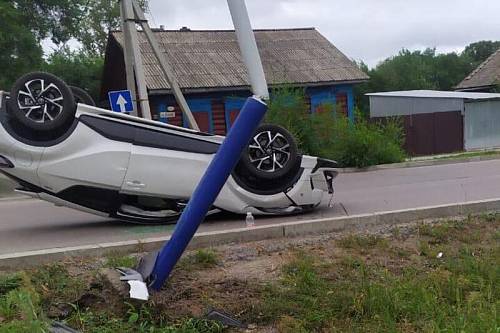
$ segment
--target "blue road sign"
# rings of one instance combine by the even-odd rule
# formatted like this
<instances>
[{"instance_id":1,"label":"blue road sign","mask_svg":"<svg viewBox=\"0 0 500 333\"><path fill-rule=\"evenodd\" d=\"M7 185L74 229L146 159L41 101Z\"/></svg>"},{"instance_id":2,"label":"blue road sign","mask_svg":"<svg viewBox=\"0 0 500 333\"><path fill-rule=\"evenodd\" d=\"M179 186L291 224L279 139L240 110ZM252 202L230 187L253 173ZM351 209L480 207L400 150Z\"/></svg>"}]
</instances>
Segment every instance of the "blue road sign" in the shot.
<instances>
[{"instance_id":1,"label":"blue road sign","mask_svg":"<svg viewBox=\"0 0 500 333\"><path fill-rule=\"evenodd\" d=\"M110 103L112 111L119 112L132 112L134 108L132 99L132 95L130 90L123 90L121 91L112 91L108 93Z\"/></svg>"}]
</instances>

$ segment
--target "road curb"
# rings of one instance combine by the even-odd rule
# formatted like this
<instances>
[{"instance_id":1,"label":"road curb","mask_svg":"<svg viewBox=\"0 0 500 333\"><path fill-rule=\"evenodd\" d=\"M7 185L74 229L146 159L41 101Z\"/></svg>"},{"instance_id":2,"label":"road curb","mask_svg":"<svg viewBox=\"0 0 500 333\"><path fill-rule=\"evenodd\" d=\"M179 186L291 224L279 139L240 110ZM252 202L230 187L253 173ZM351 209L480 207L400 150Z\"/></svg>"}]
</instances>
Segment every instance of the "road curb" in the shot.
<instances>
[{"instance_id":1,"label":"road curb","mask_svg":"<svg viewBox=\"0 0 500 333\"><path fill-rule=\"evenodd\" d=\"M364 168L338 168L337 170L341 173L357 173L373 171L394 169L409 168L418 167L433 166L455 164L472 162L487 161L496 160L500 159L500 154L496 155L492 155L468 157L456 158L449 158L443 159L410 161L398 163L377 165Z\"/></svg>"},{"instance_id":2,"label":"road curb","mask_svg":"<svg viewBox=\"0 0 500 333\"><path fill-rule=\"evenodd\" d=\"M197 233L189 245L189 249L193 249L217 246L234 243L242 243L262 240L303 236L346 231L378 225L395 225L427 219L451 217L492 212L500 212L500 198L469 202L384 212L343 217L328 218L268 225L251 228L242 228L224 231ZM0 269L15 269L32 267L76 257L84 257L103 256L111 254L124 254L138 252L150 252L158 249L171 237L161 237L136 240L61 248L57 248L0 255Z\"/></svg>"}]
</instances>

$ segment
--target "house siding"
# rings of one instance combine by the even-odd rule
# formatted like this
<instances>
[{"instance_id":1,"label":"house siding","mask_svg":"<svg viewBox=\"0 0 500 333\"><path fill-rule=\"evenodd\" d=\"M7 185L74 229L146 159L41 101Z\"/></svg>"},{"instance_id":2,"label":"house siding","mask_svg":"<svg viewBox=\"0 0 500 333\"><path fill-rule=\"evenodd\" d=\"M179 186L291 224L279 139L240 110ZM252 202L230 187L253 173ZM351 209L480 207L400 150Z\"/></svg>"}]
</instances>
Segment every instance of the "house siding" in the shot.
<instances>
[{"instance_id":1,"label":"house siding","mask_svg":"<svg viewBox=\"0 0 500 333\"><path fill-rule=\"evenodd\" d=\"M227 92L221 92L201 94L190 94L186 95L186 99L195 117L200 119L202 130L218 135L224 135L230 130L231 126L245 102L247 97L251 96L251 92L232 91ZM346 109L345 114L352 120L354 120L354 104L353 87L348 85L340 85L317 88L310 88L306 89L306 104L311 113L320 111L322 105L329 104L336 106L339 101L339 96L344 96ZM165 122L174 125L188 127L187 119L183 116L179 106L172 95L153 95L150 97L153 119ZM160 118L160 113L167 111L169 107L174 107L175 117L166 119ZM207 119L209 122L208 127L206 123Z\"/></svg>"},{"instance_id":2,"label":"house siding","mask_svg":"<svg viewBox=\"0 0 500 333\"><path fill-rule=\"evenodd\" d=\"M226 122L225 107L224 103L223 98L217 97L212 99L212 107L214 127L214 134L219 135L225 135L227 126Z\"/></svg>"},{"instance_id":3,"label":"house siding","mask_svg":"<svg viewBox=\"0 0 500 333\"><path fill-rule=\"evenodd\" d=\"M310 98L310 109L312 113L318 112L322 112L322 105L328 104L334 107L337 112L343 113L348 117L351 121L354 121L354 111L355 107L354 98L353 85L336 85L334 86L325 87L319 88L309 88L306 93ZM345 97L346 110L343 112L340 109L340 103L339 105L341 95L344 99Z\"/></svg>"}]
</instances>

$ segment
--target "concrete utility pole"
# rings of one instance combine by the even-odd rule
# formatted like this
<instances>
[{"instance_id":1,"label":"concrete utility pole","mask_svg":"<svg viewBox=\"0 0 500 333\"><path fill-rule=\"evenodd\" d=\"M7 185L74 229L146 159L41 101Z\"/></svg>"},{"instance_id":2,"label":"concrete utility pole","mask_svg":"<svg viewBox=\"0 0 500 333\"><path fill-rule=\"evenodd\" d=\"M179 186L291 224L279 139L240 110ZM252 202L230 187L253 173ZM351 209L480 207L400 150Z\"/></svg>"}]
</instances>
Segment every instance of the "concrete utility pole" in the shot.
<instances>
[{"instance_id":1,"label":"concrete utility pole","mask_svg":"<svg viewBox=\"0 0 500 333\"><path fill-rule=\"evenodd\" d=\"M165 55L161 50L160 46L154 35L142 10L135 0L121 0L122 16L124 22L123 27L126 71L128 88L133 92L135 91L135 82L136 80L139 96L139 104L143 113L144 118L151 119L151 115L148 98L142 59L139 46L136 24L141 26L146 37L153 50L154 54L157 59L169 85L181 110L186 118L188 123L191 128L199 131L198 125L177 82L177 80L171 68ZM132 70L132 63L135 71Z\"/></svg>"},{"instance_id":2,"label":"concrete utility pole","mask_svg":"<svg viewBox=\"0 0 500 333\"><path fill-rule=\"evenodd\" d=\"M138 116L137 111L137 98L135 81L134 68L134 57L128 52L131 48L126 45L124 47L124 58L126 73L127 87L130 91L132 96L133 104L133 109L132 116ZM131 36L129 34L130 29L129 29L125 14L124 4L123 1L120 5L120 12L122 20L121 25L121 29L124 35L124 44L129 42L131 40Z\"/></svg>"},{"instance_id":3,"label":"concrete utility pole","mask_svg":"<svg viewBox=\"0 0 500 333\"><path fill-rule=\"evenodd\" d=\"M245 2L245 0L228 0L228 4L242 56L248 72L253 94L258 98L265 100L269 100L269 91L255 37L251 24Z\"/></svg>"},{"instance_id":4,"label":"concrete utility pole","mask_svg":"<svg viewBox=\"0 0 500 333\"><path fill-rule=\"evenodd\" d=\"M137 106L139 105L142 113L142 117L148 119L152 119L151 114L143 64L139 44L136 26L137 21L134 12L132 2L135 0L121 0L121 7L124 32L124 54L126 67L127 83L128 88L133 93L134 105L135 109L133 114L137 116ZM136 93L135 84L137 83L138 96Z\"/></svg>"}]
</instances>

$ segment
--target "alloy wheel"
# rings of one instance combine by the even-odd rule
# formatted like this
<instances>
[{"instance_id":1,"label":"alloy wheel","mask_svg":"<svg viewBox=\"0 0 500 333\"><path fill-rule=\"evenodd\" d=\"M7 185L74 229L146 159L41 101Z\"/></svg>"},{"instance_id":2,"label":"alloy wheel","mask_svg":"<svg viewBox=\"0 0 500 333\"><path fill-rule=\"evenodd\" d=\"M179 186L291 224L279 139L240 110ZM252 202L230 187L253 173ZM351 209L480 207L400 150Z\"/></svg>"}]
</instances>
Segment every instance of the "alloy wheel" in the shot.
<instances>
[{"instance_id":1,"label":"alloy wheel","mask_svg":"<svg viewBox=\"0 0 500 333\"><path fill-rule=\"evenodd\" d=\"M47 84L44 79L35 79L25 83L24 88L19 90L17 97L18 108L24 113L25 117L36 123L47 123L55 120L63 111L63 95L58 87L53 83Z\"/></svg>"},{"instance_id":2,"label":"alloy wheel","mask_svg":"<svg viewBox=\"0 0 500 333\"><path fill-rule=\"evenodd\" d=\"M248 150L250 161L258 170L270 173L283 169L290 159L291 152L290 151L290 144L285 136L280 133L276 133L268 130L261 132L254 136Z\"/></svg>"}]
</instances>

